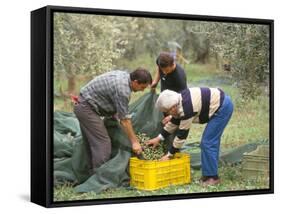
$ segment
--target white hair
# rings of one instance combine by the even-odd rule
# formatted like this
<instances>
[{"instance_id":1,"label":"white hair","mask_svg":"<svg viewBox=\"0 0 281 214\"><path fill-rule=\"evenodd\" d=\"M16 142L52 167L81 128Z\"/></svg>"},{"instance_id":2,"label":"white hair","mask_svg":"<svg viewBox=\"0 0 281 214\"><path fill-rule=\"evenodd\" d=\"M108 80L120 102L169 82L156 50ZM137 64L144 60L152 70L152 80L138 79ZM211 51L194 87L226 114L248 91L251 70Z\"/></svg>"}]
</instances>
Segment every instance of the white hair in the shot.
<instances>
[{"instance_id":1,"label":"white hair","mask_svg":"<svg viewBox=\"0 0 281 214\"><path fill-rule=\"evenodd\" d=\"M160 94L156 102L155 107L161 111L161 112L165 112L172 108L173 106L177 105L180 101L180 94L174 91L169 90L167 89L160 93Z\"/></svg>"}]
</instances>

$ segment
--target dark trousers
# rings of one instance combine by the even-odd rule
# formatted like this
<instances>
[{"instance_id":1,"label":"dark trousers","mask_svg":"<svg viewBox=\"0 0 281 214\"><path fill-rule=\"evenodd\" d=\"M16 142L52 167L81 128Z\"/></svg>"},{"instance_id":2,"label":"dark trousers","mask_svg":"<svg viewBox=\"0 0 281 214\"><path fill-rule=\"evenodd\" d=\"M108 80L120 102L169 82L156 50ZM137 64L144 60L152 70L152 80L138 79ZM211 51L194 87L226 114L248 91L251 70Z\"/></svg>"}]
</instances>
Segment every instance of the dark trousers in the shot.
<instances>
[{"instance_id":1,"label":"dark trousers","mask_svg":"<svg viewBox=\"0 0 281 214\"><path fill-rule=\"evenodd\" d=\"M90 152L89 152L91 163L92 169L92 173L95 173L96 169L106 162L110 159L111 151L111 141L106 128L103 121L100 117L92 108L88 102L79 97L79 101L74 107L74 112L79 121L82 134L84 142L86 146Z\"/></svg>"}]
</instances>

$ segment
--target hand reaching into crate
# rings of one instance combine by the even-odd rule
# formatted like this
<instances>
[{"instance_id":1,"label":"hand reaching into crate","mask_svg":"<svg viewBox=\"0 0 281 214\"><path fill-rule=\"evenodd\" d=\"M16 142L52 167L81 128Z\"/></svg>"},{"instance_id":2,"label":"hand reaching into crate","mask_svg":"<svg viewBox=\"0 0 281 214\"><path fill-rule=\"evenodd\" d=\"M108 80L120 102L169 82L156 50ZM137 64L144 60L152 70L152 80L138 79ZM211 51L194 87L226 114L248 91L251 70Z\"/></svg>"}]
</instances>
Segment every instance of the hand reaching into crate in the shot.
<instances>
[{"instance_id":1,"label":"hand reaching into crate","mask_svg":"<svg viewBox=\"0 0 281 214\"><path fill-rule=\"evenodd\" d=\"M165 161L170 160L171 157L169 153L165 155L161 158L160 157L160 161Z\"/></svg>"},{"instance_id":2,"label":"hand reaching into crate","mask_svg":"<svg viewBox=\"0 0 281 214\"><path fill-rule=\"evenodd\" d=\"M166 151L164 144L160 142L160 139L154 138L150 140L149 141L149 137L146 134L142 133L138 133L137 136L140 142L140 144L142 148L142 158L146 160L158 160L165 155Z\"/></svg>"},{"instance_id":3,"label":"hand reaching into crate","mask_svg":"<svg viewBox=\"0 0 281 214\"><path fill-rule=\"evenodd\" d=\"M152 146L153 150L154 149L158 146L160 142L160 138L159 137L155 137L155 138L149 140L145 142L146 145L151 146Z\"/></svg>"}]
</instances>

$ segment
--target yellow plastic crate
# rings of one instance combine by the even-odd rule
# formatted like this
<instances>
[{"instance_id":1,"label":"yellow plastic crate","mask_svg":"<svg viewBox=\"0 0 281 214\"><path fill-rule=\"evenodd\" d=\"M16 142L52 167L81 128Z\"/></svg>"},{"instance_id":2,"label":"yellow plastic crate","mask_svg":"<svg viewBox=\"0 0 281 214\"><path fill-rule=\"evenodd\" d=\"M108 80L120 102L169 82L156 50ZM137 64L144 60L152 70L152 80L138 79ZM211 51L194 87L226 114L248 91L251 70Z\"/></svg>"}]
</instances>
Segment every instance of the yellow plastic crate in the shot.
<instances>
[{"instance_id":1,"label":"yellow plastic crate","mask_svg":"<svg viewBox=\"0 0 281 214\"><path fill-rule=\"evenodd\" d=\"M185 153L176 153L173 159L165 161L149 160L141 160L135 157L130 158L130 177L131 175L130 185L138 189L145 190L154 190L169 186L170 185L177 185L190 183L191 176L190 175L190 156Z\"/></svg>"}]
</instances>

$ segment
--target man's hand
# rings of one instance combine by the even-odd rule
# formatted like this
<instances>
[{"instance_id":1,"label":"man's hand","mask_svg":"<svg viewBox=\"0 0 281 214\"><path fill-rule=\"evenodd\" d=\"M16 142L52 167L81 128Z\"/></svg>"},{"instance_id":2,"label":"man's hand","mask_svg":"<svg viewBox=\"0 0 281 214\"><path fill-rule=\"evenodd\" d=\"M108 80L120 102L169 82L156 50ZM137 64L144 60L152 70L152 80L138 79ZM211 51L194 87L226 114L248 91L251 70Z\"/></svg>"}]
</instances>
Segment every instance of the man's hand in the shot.
<instances>
[{"instance_id":1,"label":"man's hand","mask_svg":"<svg viewBox=\"0 0 281 214\"><path fill-rule=\"evenodd\" d=\"M132 149L134 153L138 154L138 155L142 153L142 149L138 139L137 138L135 134L132 126L131 121L130 119L121 119L120 122L123 128L126 133L132 144Z\"/></svg>"},{"instance_id":2,"label":"man's hand","mask_svg":"<svg viewBox=\"0 0 281 214\"><path fill-rule=\"evenodd\" d=\"M162 120L162 124L165 125L173 118L171 117L173 116L169 115L167 116Z\"/></svg>"},{"instance_id":3,"label":"man's hand","mask_svg":"<svg viewBox=\"0 0 281 214\"><path fill-rule=\"evenodd\" d=\"M150 86L151 92L156 92L156 89L158 82L153 81L151 85Z\"/></svg>"},{"instance_id":4,"label":"man's hand","mask_svg":"<svg viewBox=\"0 0 281 214\"><path fill-rule=\"evenodd\" d=\"M153 93L157 92L156 91L156 88L152 88L149 90Z\"/></svg>"},{"instance_id":5,"label":"man's hand","mask_svg":"<svg viewBox=\"0 0 281 214\"><path fill-rule=\"evenodd\" d=\"M156 90L157 85L160 79L160 74L159 67L157 66L154 78L154 81L153 79L151 86L150 84L151 92L155 92Z\"/></svg>"},{"instance_id":6,"label":"man's hand","mask_svg":"<svg viewBox=\"0 0 281 214\"><path fill-rule=\"evenodd\" d=\"M150 86L150 88L156 88L158 83L159 82L153 81Z\"/></svg>"},{"instance_id":7,"label":"man's hand","mask_svg":"<svg viewBox=\"0 0 281 214\"><path fill-rule=\"evenodd\" d=\"M159 160L162 161L170 160L170 155L168 154L165 155Z\"/></svg>"},{"instance_id":8,"label":"man's hand","mask_svg":"<svg viewBox=\"0 0 281 214\"><path fill-rule=\"evenodd\" d=\"M160 138L159 137L155 137L155 138L148 140L150 141L145 142L146 145L152 145L153 149L157 146L158 146L160 142Z\"/></svg>"},{"instance_id":9,"label":"man's hand","mask_svg":"<svg viewBox=\"0 0 281 214\"><path fill-rule=\"evenodd\" d=\"M142 153L142 148L139 142L138 141L134 141L133 143L132 141L132 149L134 153L138 154L138 155Z\"/></svg>"}]
</instances>

